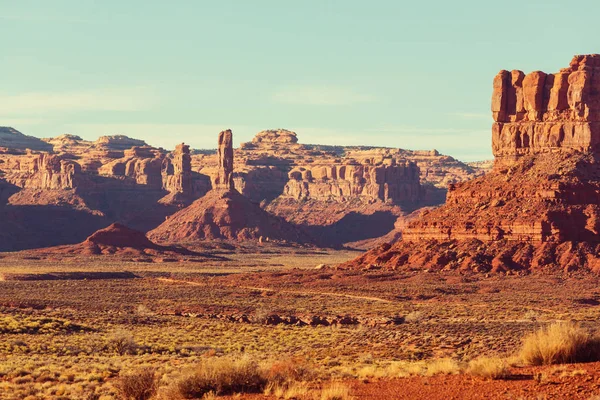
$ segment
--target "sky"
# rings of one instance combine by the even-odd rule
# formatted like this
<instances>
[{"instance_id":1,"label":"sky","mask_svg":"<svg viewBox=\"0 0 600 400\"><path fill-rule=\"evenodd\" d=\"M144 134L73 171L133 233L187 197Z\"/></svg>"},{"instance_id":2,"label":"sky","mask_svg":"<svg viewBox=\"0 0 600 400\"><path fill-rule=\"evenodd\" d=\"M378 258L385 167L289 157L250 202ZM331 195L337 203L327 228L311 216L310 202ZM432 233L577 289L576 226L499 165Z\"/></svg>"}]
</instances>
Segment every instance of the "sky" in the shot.
<instances>
[{"instance_id":1,"label":"sky","mask_svg":"<svg viewBox=\"0 0 600 400\"><path fill-rule=\"evenodd\" d=\"M575 5L564 0L520 1L457 0L453 1L355 0L334 1L200 0L101 0L0 0L0 126L11 126L28 135L50 138L67 132L91 140L103 135L124 134L170 150L183 141L195 148L216 148L217 132L231 127L236 145L250 140L259 130L283 128L297 132L300 143L388 146L409 149L434 149L466 161L491 159L491 105L492 79L500 69L555 72L568 65L574 54L600 53L600 1L581 0Z\"/></svg>"}]
</instances>

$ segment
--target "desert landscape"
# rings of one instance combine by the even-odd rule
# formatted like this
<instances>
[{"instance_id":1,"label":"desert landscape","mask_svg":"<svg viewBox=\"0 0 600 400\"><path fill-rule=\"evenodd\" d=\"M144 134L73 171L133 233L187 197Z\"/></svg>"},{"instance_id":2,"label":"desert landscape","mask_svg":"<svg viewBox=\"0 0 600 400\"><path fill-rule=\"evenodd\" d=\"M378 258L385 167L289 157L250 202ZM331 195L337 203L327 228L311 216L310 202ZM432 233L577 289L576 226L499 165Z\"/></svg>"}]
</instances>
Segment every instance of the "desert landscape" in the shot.
<instances>
[{"instance_id":1,"label":"desert landscape","mask_svg":"<svg viewBox=\"0 0 600 400\"><path fill-rule=\"evenodd\" d=\"M489 28L463 21L454 9L432 14L413 4L430 27L456 20L465 34L449 58L437 40L455 35L440 30L409 31L411 9L366 7L300 4L289 19L290 6L198 5L121 4L106 8L82 3L32 14L17 4L0 17L7 33L35 26L13 44L3 71L16 78L0 101L0 147L0 400L102 400L255 399L274 400L429 399L600 399L600 54L577 54L557 72L504 70L498 60L526 68L549 65L538 53L496 51L488 58L466 48L469 58L458 57L459 47L479 48L478 33L491 30L499 13L465 7L464 15L492 15ZM18 42L43 51L39 63L25 63ZM391 55L389 44L403 46L419 42L415 52ZM339 85L343 78L370 89L359 93ZM61 77L68 92L43 92ZM294 27L299 20L314 22L314 31ZM213 122L224 115L232 119L231 126ZM97 89L76 89L86 82L97 82ZM270 46L268 62L256 55ZM324 87L308 83L308 78L329 82ZM297 122L306 120L322 125L317 129ZM290 128L276 127L289 118Z\"/></svg>"}]
</instances>

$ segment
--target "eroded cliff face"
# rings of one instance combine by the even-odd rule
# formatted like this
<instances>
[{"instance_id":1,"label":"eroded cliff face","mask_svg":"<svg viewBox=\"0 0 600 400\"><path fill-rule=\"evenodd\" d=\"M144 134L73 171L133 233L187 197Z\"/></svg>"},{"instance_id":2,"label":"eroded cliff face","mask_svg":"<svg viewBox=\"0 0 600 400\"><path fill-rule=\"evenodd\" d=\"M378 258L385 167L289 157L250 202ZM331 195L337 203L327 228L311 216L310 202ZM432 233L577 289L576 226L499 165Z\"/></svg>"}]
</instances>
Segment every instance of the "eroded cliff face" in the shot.
<instances>
[{"instance_id":1,"label":"eroded cliff face","mask_svg":"<svg viewBox=\"0 0 600 400\"><path fill-rule=\"evenodd\" d=\"M349 264L355 266L377 265L395 268L417 268L505 272L559 269L569 272L582 268L600 273L600 149L597 145L600 133L596 128L600 109L600 69L600 55L575 56L570 67L553 76L538 72L525 75L519 71L501 71L494 80L492 108L496 122L493 127L493 148L496 158L493 170L486 175L467 182L450 185L446 204L436 209L423 212L420 217L408 223L402 230L402 240L392 246L382 245Z\"/></svg>"},{"instance_id":2,"label":"eroded cliff face","mask_svg":"<svg viewBox=\"0 0 600 400\"><path fill-rule=\"evenodd\" d=\"M387 165L372 165L370 161L364 164L348 161L344 164L302 166L294 168L289 174L289 180L284 189L282 196L288 196L298 200L314 199L319 200L334 200L345 201L346 199L359 198L366 202L381 201L396 204L418 204L422 198L419 176L419 169L416 164L407 161L397 165L394 159L389 159Z\"/></svg>"},{"instance_id":3,"label":"eroded cliff face","mask_svg":"<svg viewBox=\"0 0 600 400\"><path fill-rule=\"evenodd\" d=\"M514 70L510 72L503 69L493 80L492 113L495 122L492 129L492 149L497 160L512 160L523 155L545 153L559 150L566 151L600 151L600 73L600 54L575 56L568 67L557 73L549 74L539 71L535 71L525 75L522 71Z\"/></svg>"},{"instance_id":4,"label":"eroded cliff face","mask_svg":"<svg viewBox=\"0 0 600 400\"><path fill-rule=\"evenodd\" d=\"M72 189L83 183L84 179L81 173L81 168L79 164L73 161L60 156L46 153L29 153L25 156L9 158L4 164L2 168L6 168L5 178L7 182L22 188L35 189L47 189L51 190L62 189Z\"/></svg>"}]
</instances>

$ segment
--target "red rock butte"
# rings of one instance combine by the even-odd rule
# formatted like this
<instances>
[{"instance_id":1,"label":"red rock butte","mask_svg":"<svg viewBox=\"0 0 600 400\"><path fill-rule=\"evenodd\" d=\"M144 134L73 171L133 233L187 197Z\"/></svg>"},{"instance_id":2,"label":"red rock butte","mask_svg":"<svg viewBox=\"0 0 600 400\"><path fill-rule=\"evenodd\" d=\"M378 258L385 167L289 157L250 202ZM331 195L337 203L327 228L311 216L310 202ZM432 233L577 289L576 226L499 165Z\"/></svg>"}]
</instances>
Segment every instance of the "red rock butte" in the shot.
<instances>
[{"instance_id":1,"label":"red rock butte","mask_svg":"<svg viewBox=\"0 0 600 400\"><path fill-rule=\"evenodd\" d=\"M505 271L562 268L568 271L585 268L600 272L600 148L600 55L575 56L569 67L556 74L548 75L538 71L525 75L519 71L501 71L494 79L492 105L495 122L492 129L495 160L494 169L484 176L449 187L446 204L436 209L424 211L419 219L409 222L402 232L402 240L392 246L384 245L348 264L355 266L375 266L486 271Z\"/></svg>"},{"instance_id":2,"label":"red rock butte","mask_svg":"<svg viewBox=\"0 0 600 400\"><path fill-rule=\"evenodd\" d=\"M510 71L502 70L495 76L493 84L492 109L494 121L492 132L494 154L497 159L553 151L557 149L583 151L600 151L600 54L575 56L568 67L557 73L548 74L537 70L526 75L522 71L516 70Z\"/></svg>"}]
</instances>

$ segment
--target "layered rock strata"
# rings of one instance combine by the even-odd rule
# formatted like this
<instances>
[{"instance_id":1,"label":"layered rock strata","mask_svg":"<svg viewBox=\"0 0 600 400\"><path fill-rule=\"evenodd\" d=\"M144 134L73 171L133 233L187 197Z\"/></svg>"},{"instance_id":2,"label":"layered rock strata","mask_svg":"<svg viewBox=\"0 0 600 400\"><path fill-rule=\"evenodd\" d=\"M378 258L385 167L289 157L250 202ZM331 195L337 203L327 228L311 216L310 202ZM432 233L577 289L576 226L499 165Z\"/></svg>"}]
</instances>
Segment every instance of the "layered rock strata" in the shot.
<instances>
[{"instance_id":1,"label":"layered rock strata","mask_svg":"<svg viewBox=\"0 0 600 400\"><path fill-rule=\"evenodd\" d=\"M562 150L579 151L596 151L600 150L600 79L600 54L575 56L568 67L557 73L548 74L537 70L526 75L520 70L509 71L503 70L494 78L492 101L492 114L495 122L492 129L492 149L496 158L514 160L517 156Z\"/></svg>"},{"instance_id":2,"label":"layered rock strata","mask_svg":"<svg viewBox=\"0 0 600 400\"><path fill-rule=\"evenodd\" d=\"M493 126L494 151L496 158L494 169L483 177L450 186L446 204L434 210L423 212L420 218L410 222L402 231L402 240L393 245L382 245L347 265L401 268L455 269L498 272L563 269L566 273L580 268L600 272L600 150L597 146L600 134L595 128L600 104L596 97L600 92L599 55L575 56L569 67L558 74L548 75L537 72L525 76L518 71L508 74L503 70L495 79L492 111L497 122ZM498 140L498 130L511 133L511 140ZM554 141L546 140L555 129L560 140ZM547 76L555 76L549 82Z\"/></svg>"}]
</instances>

